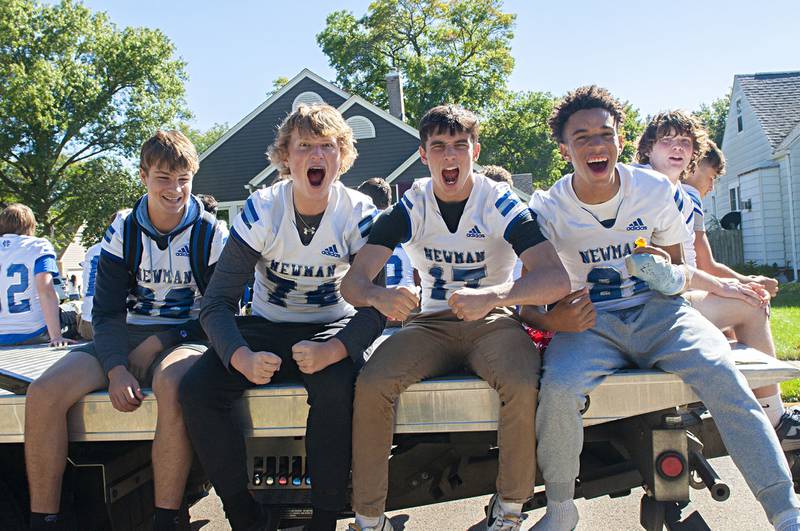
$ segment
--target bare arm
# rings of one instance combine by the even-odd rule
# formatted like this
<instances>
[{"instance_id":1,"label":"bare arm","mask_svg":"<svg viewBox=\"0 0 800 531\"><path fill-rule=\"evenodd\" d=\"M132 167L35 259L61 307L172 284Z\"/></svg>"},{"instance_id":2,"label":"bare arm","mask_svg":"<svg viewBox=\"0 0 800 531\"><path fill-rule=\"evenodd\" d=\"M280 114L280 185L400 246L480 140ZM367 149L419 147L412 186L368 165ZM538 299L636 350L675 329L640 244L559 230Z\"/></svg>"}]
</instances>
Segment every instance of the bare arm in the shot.
<instances>
[{"instance_id":1,"label":"bare arm","mask_svg":"<svg viewBox=\"0 0 800 531\"><path fill-rule=\"evenodd\" d=\"M373 283L373 279L380 273L393 250L381 245L366 244L357 254L355 259L343 281L341 287L342 297L354 307L373 307L390 319L403 320L419 305L419 298L417 290L401 286L387 288Z\"/></svg>"},{"instance_id":2,"label":"bare arm","mask_svg":"<svg viewBox=\"0 0 800 531\"><path fill-rule=\"evenodd\" d=\"M64 338L61 336L61 325L59 311L59 301L54 289L52 282L52 275L49 271L35 274L35 283L50 340L50 346L62 346L75 342Z\"/></svg>"},{"instance_id":3,"label":"bare arm","mask_svg":"<svg viewBox=\"0 0 800 531\"><path fill-rule=\"evenodd\" d=\"M525 270L530 271L513 282L482 288L460 288L449 298L448 303L459 318L466 320L473 320L482 318L495 307L522 305L545 305L561 299L569 293L570 285L569 278L552 244L546 240L525 250L520 256Z\"/></svg>"}]
</instances>

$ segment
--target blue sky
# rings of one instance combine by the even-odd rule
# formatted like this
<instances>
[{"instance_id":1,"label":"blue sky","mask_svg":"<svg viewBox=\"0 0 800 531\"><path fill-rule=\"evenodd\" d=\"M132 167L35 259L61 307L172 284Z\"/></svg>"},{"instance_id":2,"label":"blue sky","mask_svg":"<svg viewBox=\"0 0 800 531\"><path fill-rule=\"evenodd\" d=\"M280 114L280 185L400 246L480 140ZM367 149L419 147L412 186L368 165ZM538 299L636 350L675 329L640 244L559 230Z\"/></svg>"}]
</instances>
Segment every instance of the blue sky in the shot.
<instances>
[{"instance_id":1,"label":"blue sky","mask_svg":"<svg viewBox=\"0 0 800 531\"><path fill-rule=\"evenodd\" d=\"M591 2L587 1L549 2L506 0L505 11L517 14L512 53L517 63L509 82L512 89L546 91L559 95L580 85L594 83L604 86L619 98L631 101L644 115L675 106L692 110L728 92L735 73L800 70L800 1L709 1ZM143 26L159 28L176 44L178 54L188 63L187 103L195 116L193 126L203 128L226 121L232 126L263 101L274 79L280 76L292 77L305 67L332 81L335 76L314 38L324 27L326 14L336 9L349 9L359 16L365 13L370 0L346 0L334 3L315 0L209 2L178 0L85 0L90 9L106 11L119 26Z\"/></svg>"}]
</instances>

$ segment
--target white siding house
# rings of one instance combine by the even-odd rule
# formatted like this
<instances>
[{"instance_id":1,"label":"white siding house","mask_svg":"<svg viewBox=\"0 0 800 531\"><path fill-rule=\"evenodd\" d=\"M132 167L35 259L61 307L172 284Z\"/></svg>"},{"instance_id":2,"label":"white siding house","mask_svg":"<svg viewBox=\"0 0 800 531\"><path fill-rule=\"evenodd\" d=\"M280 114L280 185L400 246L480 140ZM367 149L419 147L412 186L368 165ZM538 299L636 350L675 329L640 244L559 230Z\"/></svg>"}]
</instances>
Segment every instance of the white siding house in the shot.
<instances>
[{"instance_id":1,"label":"white siding house","mask_svg":"<svg viewBox=\"0 0 800 531\"><path fill-rule=\"evenodd\" d=\"M735 75L722 148L727 160L727 173L721 179L705 206L718 219L732 211L740 211L745 261L776 265L797 270L800 250L800 125L800 71L743 75Z\"/></svg>"}]
</instances>

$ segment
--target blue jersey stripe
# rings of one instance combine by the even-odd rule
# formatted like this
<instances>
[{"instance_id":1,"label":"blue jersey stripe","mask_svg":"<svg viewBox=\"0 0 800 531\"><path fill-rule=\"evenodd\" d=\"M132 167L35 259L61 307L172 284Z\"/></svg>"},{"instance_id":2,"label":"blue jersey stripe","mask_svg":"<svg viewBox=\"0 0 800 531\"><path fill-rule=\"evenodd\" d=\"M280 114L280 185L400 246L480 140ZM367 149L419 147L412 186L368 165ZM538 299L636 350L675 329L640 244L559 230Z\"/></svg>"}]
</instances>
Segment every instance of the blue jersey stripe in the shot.
<instances>
[{"instance_id":1,"label":"blue jersey stripe","mask_svg":"<svg viewBox=\"0 0 800 531\"><path fill-rule=\"evenodd\" d=\"M45 255L36 259L34 266L34 275L40 273L45 272L54 273L58 273L58 269L55 256L51 255Z\"/></svg>"},{"instance_id":2,"label":"blue jersey stripe","mask_svg":"<svg viewBox=\"0 0 800 531\"><path fill-rule=\"evenodd\" d=\"M261 251L252 248L242 237L237 231L235 227L231 227L230 232L230 236L244 245L251 249L256 253L261 254Z\"/></svg>"},{"instance_id":3,"label":"blue jersey stripe","mask_svg":"<svg viewBox=\"0 0 800 531\"><path fill-rule=\"evenodd\" d=\"M23 342L41 335L45 333L47 330L46 326L32 332L28 333L6 334L0 334L0 345L11 345Z\"/></svg>"},{"instance_id":4,"label":"blue jersey stripe","mask_svg":"<svg viewBox=\"0 0 800 531\"><path fill-rule=\"evenodd\" d=\"M360 231L361 237L365 237L368 236L373 225L374 221L374 216L370 215L361 220L358 224L358 227Z\"/></svg>"},{"instance_id":5,"label":"blue jersey stripe","mask_svg":"<svg viewBox=\"0 0 800 531\"><path fill-rule=\"evenodd\" d=\"M694 216L694 211L691 211L689 215L686 220L686 225L691 224Z\"/></svg>"},{"instance_id":6,"label":"blue jersey stripe","mask_svg":"<svg viewBox=\"0 0 800 531\"><path fill-rule=\"evenodd\" d=\"M413 209L413 205L409 199L408 199L405 195L401 197L401 201L409 211Z\"/></svg>"}]
</instances>

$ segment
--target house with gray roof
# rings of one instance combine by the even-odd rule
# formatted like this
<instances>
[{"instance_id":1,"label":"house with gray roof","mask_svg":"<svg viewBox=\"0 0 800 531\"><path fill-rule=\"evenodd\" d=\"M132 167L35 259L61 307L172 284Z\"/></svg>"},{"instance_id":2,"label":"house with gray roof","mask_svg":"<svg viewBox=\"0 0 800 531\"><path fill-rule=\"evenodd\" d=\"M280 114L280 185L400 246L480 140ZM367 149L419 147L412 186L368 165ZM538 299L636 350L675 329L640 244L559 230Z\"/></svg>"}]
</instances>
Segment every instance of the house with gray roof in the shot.
<instances>
[{"instance_id":1,"label":"house with gray roof","mask_svg":"<svg viewBox=\"0 0 800 531\"><path fill-rule=\"evenodd\" d=\"M430 175L418 156L419 136L417 130L402 120L402 105L395 116L358 96L346 92L305 68L229 130L200 156L200 168L194 178L193 192L214 195L220 204L221 217L231 219L237 214L252 191L272 184L277 175L276 167L270 163L265 153L269 145L274 141L278 127L285 117L301 104L326 103L338 109L352 128L357 142L358 157L353 166L341 179L346 186L355 187L368 178L383 177L401 193L417 178Z\"/></svg>"},{"instance_id":2,"label":"house with gray roof","mask_svg":"<svg viewBox=\"0 0 800 531\"><path fill-rule=\"evenodd\" d=\"M727 171L705 202L704 209L718 219L733 211L740 214L745 260L763 264L773 264L794 270L796 279L800 252L800 140L800 71L735 75L722 148L727 160Z\"/></svg>"}]
</instances>

